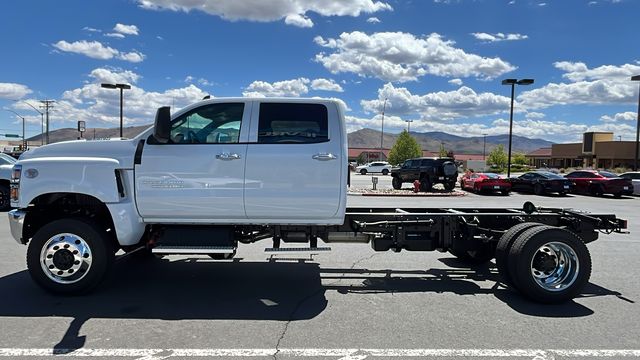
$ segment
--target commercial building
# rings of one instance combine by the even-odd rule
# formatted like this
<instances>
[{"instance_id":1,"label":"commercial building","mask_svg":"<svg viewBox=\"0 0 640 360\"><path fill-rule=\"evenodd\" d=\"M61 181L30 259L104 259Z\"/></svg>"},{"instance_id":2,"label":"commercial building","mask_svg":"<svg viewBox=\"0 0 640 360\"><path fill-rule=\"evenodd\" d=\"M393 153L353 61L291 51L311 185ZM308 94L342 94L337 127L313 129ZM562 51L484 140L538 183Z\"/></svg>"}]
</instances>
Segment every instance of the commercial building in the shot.
<instances>
[{"instance_id":1,"label":"commercial building","mask_svg":"<svg viewBox=\"0 0 640 360\"><path fill-rule=\"evenodd\" d=\"M613 132L588 132L583 134L583 141L579 143L553 144L549 154L548 148L542 148L530 153L526 155L530 165L543 168L545 164L549 167L560 168L574 168L578 167L587 168L602 168L611 169L620 167L627 168L632 168L634 164L635 141L615 141Z\"/></svg>"}]
</instances>

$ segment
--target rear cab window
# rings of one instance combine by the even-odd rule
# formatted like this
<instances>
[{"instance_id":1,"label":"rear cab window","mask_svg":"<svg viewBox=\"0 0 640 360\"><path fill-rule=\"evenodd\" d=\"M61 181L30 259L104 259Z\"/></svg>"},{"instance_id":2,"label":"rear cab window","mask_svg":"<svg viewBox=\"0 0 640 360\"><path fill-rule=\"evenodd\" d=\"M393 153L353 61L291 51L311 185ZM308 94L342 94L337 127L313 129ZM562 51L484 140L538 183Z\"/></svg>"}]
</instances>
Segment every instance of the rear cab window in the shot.
<instances>
[{"instance_id":1,"label":"rear cab window","mask_svg":"<svg viewBox=\"0 0 640 360\"><path fill-rule=\"evenodd\" d=\"M319 143L329 141L328 122L328 111L325 105L321 104L285 103L260 103L258 133L257 142L261 144L279 144L288 143L292 144L309 143Z\"/></svg>"}]
</instances>

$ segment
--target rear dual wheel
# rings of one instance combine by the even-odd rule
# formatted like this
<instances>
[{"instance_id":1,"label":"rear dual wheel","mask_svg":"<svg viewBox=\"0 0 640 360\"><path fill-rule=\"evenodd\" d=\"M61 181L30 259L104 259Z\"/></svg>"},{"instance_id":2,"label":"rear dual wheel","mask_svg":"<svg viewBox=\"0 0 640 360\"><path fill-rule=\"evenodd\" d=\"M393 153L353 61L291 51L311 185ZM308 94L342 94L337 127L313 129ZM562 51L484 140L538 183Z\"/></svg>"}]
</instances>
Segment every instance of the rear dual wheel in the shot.
<instances>
[{"instance_id":1,"label":"rear dual wheel","mask_svg":"<svg viewBox=\"0 0 640 360\"><path fill-rule=\"evenodd\" d=\"M591 273L591 259L587 247L579 236L572 232L565 229L532 223L524 223L515 226L505 233L498 245L500 251L496 250L496 261L499 271L509 284L517 289L525 296L535 301L543 303L558 303L567 301L577 296L587 283ZM505 243L509 242L506 235L511 231L511 244L505 257Z\"/></svg>"}]
</instances>

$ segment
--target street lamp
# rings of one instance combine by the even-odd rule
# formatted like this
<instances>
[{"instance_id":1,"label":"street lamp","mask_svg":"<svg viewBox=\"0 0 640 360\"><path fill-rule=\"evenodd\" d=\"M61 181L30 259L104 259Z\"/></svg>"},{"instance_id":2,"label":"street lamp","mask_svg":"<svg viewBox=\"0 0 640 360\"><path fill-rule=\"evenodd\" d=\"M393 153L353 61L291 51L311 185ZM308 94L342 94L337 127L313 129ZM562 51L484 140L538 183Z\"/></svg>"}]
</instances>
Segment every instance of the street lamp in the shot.
<instances>
[{"instance_id":1,"label":"street lamp","mask_svg":"<svg viewBox=\"0 0 640 360\"><path fill-rule=\"evenodd\" d=\"M41 115L41 145L44 145L44 113L37 109L36 107L25 101L20 101L25 104L26 104L32 108Z\"/></svg>"},{"instance_id":2,"label":"street lamp","mask_svg":"<svg viewBox=\"0 0 640 360\"><path fill-rule=\"evenodd\" d=\"M25 118L16 112L12 110L8 109L5 109L5 110L14 114L18 117L22 119L22 138L23 150L26 151L27 147L25 135Z\"/></svg>"},{"instance_id":3,"label":"street lamp","mask_svg":"<svg viewBox=\"0 0 640 360\"><path fill-rule=\"evenodd\" d=\"M382 161L383 159L383 146L384 126L384 116L386 108L387 98L385 98L383 106L382 115L381 137L380 152L380 159L378 160Z\"/></svg>"},{"instance_id":4,"label":"street lamp","mask_svg":"<svg viewBox=\"0 0 640 360\"><path fill-rule=\"evenodd\" d=\"M126 89L131 89L131 86L127 84L115 83L117 84L106 83L102 83L101 86L103 88L115 89L119 89L120 91L120 138L124 137L123 136L123 90Z\"/></svg>"},{"instance_id":5,"label":"street lamp","mask_svg":"<svg viewBox=\"0 0 640 360\"><path fill-rule=\"evenodd\" d=\"M511 96L510 119L509 137L508 150L508 172L507 177L510 177L511 158L512 142L512 137L513 115L514 98L515 90L515 84L522 85L529 85L534 83L534 79L519 79L521 80L513 79L506 79L502 81L502 85L511 85Z\"/></svg>"},{"instance_id":6,"label":"street lamp","mask_svg":"<svg viewBox=\"0 0 640 360\"><path fill-rule=\"evenodd\" d=\"M485 133L481 134L483 135L483 160L486 160L486 136L489 135Z\"/></svg>"},{"instance_id":7,"label":"street lamp","mask_svg":"<svg viewBox=\"0 0 640 360\"><path fill-rule=\"evenodd\" d=\"M410 133L410 123L414 122L412 121L414 120L405 120L407 123L407 132Z\"/></svg>"},{"instance_id":8,"label":"street lamp","mask_svg":"<svg viewBox=\"0 0 640 360\"><path fill-rule=\"evenodd\" d=\"M640 145L640 90L639 92L638 106L637 119L636 140L636 142L634 160L634 171L638 171L638 155L640 148L639 143ZM640 75L630 77L632 81L640 81Z\"/></svg>"}]
</instances>

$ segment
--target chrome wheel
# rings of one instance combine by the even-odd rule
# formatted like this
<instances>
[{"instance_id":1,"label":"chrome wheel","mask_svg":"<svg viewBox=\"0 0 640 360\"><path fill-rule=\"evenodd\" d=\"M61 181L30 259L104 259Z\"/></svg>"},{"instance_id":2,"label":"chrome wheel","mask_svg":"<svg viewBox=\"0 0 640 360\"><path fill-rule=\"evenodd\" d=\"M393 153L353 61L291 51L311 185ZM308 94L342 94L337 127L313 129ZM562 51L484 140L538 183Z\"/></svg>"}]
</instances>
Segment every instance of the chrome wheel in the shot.
<instances>
[{"instance_id":1,"label":"chrome wheel","mask_svg":"<svg viewBox=\"0 0 640 360\"><path fill-rule=\"evenodd\" d=\"M580 263L577 255L573 248L566 244L561 242L548 242L537 249L531 261L531 273L537 285L548 291L561 291L571 286L576 280L578 276Z\"/></svg>"},{"instance_id":2,"label":"chrome wheel","mask_svg":"<svg viewBox=\"0 0 640 360\"><path fill-rule=\"evenodd\" d=\"M71 284L79 281L85 277L91 267L93 257L90 247L84 239L77 235L69 233L62 233L53 236L47 240L42 248L40 255L40 263L43 271L46 276L55 282L61 284Z\"/></svg>"}]
</instances>

